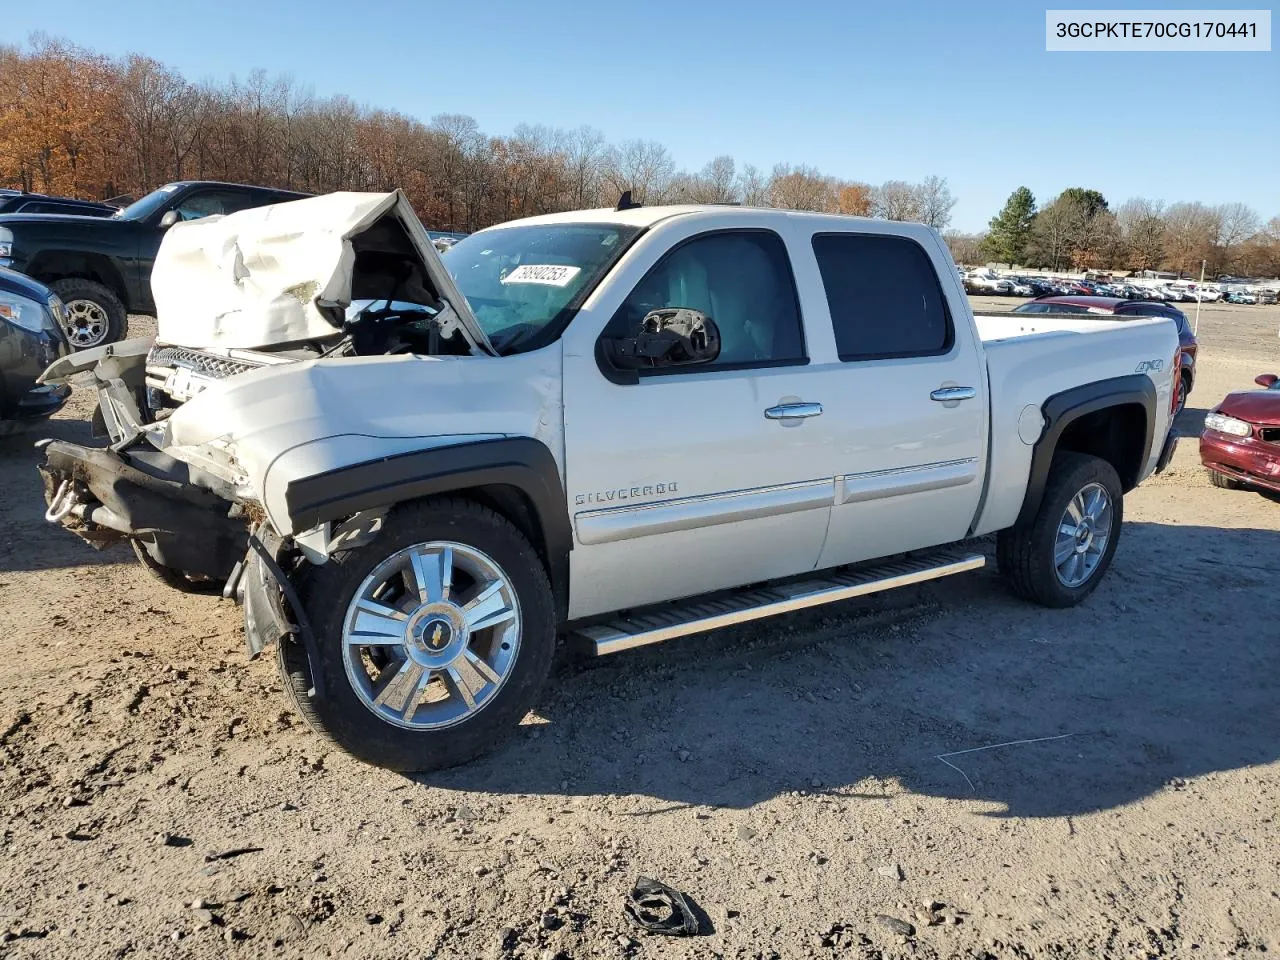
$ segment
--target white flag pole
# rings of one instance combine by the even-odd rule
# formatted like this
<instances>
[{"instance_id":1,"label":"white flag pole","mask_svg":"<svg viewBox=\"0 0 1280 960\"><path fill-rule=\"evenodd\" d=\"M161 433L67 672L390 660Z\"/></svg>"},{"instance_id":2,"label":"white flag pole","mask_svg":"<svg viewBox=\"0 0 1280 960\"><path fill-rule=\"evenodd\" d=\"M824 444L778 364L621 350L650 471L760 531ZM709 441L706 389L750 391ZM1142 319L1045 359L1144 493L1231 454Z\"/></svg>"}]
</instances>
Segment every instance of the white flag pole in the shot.
<instances>
[{"instance_id":1,"label":"white flag pole","mask_svg":"<svg viewBox=\"0 0 1280 960\"><path fill-rule=\"evenodd\" d=\"M1197 292L1197 303L1195 319L1193 327L1193 335L1198 335L1198 324L1200 313L1200 305L1202 300L1205 272L1206 260L1202 260L1202 270L1200 278L1200 288Z\"/></svg>"}]
</instances>

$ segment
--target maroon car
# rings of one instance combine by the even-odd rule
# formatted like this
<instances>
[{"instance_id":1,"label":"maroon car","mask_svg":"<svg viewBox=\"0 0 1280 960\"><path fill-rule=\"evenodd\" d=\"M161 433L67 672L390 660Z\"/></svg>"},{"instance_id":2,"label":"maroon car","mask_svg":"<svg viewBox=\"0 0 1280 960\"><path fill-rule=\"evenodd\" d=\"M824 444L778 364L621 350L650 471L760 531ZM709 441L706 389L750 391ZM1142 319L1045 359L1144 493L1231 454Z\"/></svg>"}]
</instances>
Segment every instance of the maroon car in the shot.
<instances>
[{"instance_id":1,"label":"maroon car","mask_svg":"<svg viewBox=\"0 0 1280 960\"><path fill-rule=\"evenodd\" d=\"M1263 374L1254 381L1265 389L1233 392L1207 415L1200 441L1201 458L1215 486L1231 489L1253 487L1280 493L1280 377L1274 374Z\"/></svg>"},{"instance_id":2,"label":"maroon car","mask_svg":"<svg viewBox=\"0 0 1280 960\"><path fill-rule=\"evenodd\" d=\"M1019 314L1075 314L1124 319L1134 317L1163 317L1173 320L1177 326L1181 350L1181 374L1175 411L1180 412L1184 407L1194 384L1195 366L1198 343L1187 318L1183 312L1163 301L1145 301L1099 296L1065 295L1042 297L1022 304L1012 312Z\"/></svg>"}]
</instances>

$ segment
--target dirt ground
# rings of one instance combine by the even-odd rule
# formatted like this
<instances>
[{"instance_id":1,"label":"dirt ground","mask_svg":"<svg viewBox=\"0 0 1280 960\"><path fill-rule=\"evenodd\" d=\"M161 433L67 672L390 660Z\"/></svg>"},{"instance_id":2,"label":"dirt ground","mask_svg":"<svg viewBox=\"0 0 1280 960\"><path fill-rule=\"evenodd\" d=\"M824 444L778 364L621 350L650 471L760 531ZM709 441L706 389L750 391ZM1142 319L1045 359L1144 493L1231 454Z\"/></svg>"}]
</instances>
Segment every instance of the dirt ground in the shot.
<instances>
[{"instance_id":1,"label":"dirt ground","mask_svg":"<svg viewBox=\"0 0 1280 960\"><path fill-rule=\"evenodd\" d=\"M1275 650L1280 611L1280 502L1209 486L1192 443L1183 443L1170 470L1127 497L1124 537L1110 575L1089 603L1068 612L1037 609L1009 598L991 569L908 591L558 669L540 711L494 756L435 777L408 778L365 766L326 746L289 713L273 659L246 660L239 610L228 602L166 590L121 550L100 554L43 521L30 437L0 441L0 958L197 957L577 958L796 957L1224 957L1280 952L1280 673ZM1205 306L1199 378L1180 426L1189 433L1221 395L1280 365L1280 308ZM683 889L705 913L709 934L687 939L647 936L628 925L621 902L638 875ZM81 394L44 433L82 439L93 399ZM913 925L909 936L882 917Z\"/></svg>"}]
</instances>

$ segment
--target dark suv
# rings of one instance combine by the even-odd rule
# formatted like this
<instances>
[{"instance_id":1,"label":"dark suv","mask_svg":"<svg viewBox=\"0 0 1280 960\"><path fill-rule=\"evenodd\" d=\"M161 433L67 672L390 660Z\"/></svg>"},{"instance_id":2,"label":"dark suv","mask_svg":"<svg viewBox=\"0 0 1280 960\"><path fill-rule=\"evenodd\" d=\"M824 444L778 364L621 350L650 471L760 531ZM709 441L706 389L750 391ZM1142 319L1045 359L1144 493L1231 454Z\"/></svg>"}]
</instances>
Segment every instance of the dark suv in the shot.
<instances>
[{"instance_id":1,"label":"dark suv","mask_svg":"<svg viewBox=\"0 0 1280 960\"><path fill-rule=\"evenodd\" d=\"M1176 411L1182 410L1194 384L1195 365L1198 348L1198 341L1185 314L1180 310L1162 301L1130 300L1113 297L1089 296L1055 296L1041 298L1021 304L1011 312L1018 314L1074 314L1101 317L1127 318L1143 316L1165 317L1174 321L1179 334L1181 371Z\"/></svg>"},{"instance_id":2,"label":"dark suv","mask_svg":"<svg viewBox=\"0 0 1280 960\"><path fill-rule=\"evenodd\" d=\"M128 313L155 314L149 277L165 231L174 223L302 198L308 194L261 187L202 181L173 183L163 186L110 217L18 213L0 215L0 266L20 271L48 285L63 301L67 336L73 348L82 349L116 341L126 336Z\"/></svg>"}]
</instances>

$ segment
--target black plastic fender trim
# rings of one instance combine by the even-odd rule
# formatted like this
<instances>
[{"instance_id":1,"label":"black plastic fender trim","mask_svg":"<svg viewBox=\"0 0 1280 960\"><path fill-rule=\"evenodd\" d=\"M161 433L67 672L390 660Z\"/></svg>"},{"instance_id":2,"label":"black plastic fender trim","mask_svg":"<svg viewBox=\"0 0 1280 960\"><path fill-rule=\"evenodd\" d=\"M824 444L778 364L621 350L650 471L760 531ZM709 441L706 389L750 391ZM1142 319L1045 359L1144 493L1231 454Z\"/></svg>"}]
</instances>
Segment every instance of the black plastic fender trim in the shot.
<instances>
[{"instance_id":1,"label":"black plastic fender trim","mask_svg":"<svg viewBox=\"0 0 1280 960\"><path fill-rule=\"evenodd\" d=\"M1026 493L1016 523L1020 525L1030 523L1038 511L1042 501L1053 459L1063 432L1074 421L1085 415L1107 408L1130 404L1142 405L1146 415L1146 426L1141 466L1149 459L1154 433L1156 405L1156 389L1150 378L1142 374L1131 374L1078 386L1048 398L1041 408L1047 424L1034 448Z\"/></svg>"},{"instance_id":2,"label":"black plastic fender trim","mask_svg":"<svg viewBox=\"0 0 1280 960\"><path fill-rule=\"evenodd\" d=\"M285 490L285 501L294 530L305 530L362 510L383 507L410 500L485 486L510 486L522 492L531 503L543 538L551 583L560 617L566 616L572 534L565 495L556 461L547 446L534 438L515 437L464 443L405 453L344 467L291 482Z\"/></svg>"},{"instance_id":3,"label":"black plastic fender trim","mask_svg":"<svg viewBox=\"0 0 1280 960\"><path fill-rule=\"evenodd\" d=\"M312 697L321 697L325 695L324 681L319 658L317 640L301 600L287 575L278 564L271 549L267 547L255 532L248 537L250 551L256 556L258 562L276 583L288 604L297 624L297 632L301 637L310 667L312 687L309 692ZM259 645L255 650L255 642L246 629L251 656L256 656L264 647ZM245 606L247 615L251 608L249 600L246 596ZM276 642L288 642L282 635ZM271 531L259 531L270 535ZM295 632L285 629L286 634Z\"/></svg>"}]
</instances>

